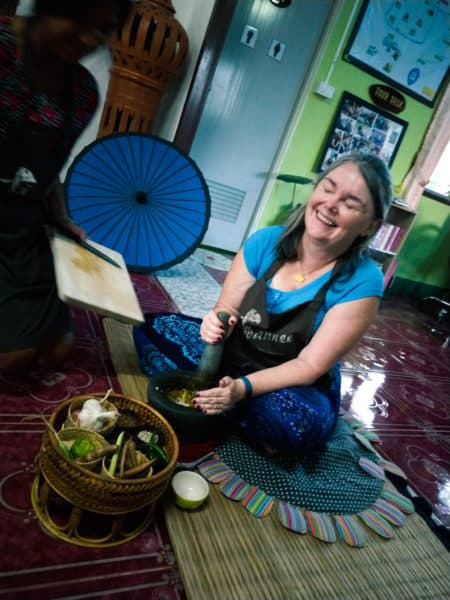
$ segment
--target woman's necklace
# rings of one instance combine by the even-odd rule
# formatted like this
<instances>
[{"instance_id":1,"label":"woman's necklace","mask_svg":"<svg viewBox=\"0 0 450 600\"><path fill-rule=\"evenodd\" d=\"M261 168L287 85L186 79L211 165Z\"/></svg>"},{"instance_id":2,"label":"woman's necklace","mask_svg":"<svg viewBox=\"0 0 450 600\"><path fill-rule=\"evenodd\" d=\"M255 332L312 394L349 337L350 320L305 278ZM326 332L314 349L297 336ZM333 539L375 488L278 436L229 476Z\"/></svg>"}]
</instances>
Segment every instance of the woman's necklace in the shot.
<instances>
[{"instance_id":1,"label":"woman's necklace","mask_svg":"<svg viewBox=\"0 0 450 600\"><path fill-rule=\"evenodd\" d=\"M308 273L304 271L300 271L300 272L294 274L294 278L296 282L300 283L304 283L306 279L307 275L308 275L312 272Z\"/></svg>"},{"instance_id":2,"label":"woman's necklace","mask_svg":"<svg viewBox=\"0 0 450 600\"><path fill-rule=\"evenodd\" d=\"M306 274L301 272L294 275L294 277L295 281L299 283L303 283L304 282L306 278Z\"/></svg>"},{"instance_id":3,"label":"woman's necklace","mask_svg":"<svg viewBox=\"0 0 450 600\"><path fill-rule=\"evenodd\" d=\"M328 262L327 264L322 267L317 268L317 267L309 271L306 271L302 269L302 264L299 260L301 270L293 275L294 276L294 280L298 283L303 283L305 282L307 277L316 271L323 268L329 264Z\"/></svg>"},{"instance_id":4,"label":"woman's necklace","mask_svg":"<svg viewBox=\"0 0 450 600\"><path fill-rule=\"evenodd\" d=\"M297 283L304 283L306 279L306 277L312 273L315 269L312 271L307 272L302 268L302 264L299 260L300 266L300 272L294 273L294 278Z\"/></svg>"}]
</instances>

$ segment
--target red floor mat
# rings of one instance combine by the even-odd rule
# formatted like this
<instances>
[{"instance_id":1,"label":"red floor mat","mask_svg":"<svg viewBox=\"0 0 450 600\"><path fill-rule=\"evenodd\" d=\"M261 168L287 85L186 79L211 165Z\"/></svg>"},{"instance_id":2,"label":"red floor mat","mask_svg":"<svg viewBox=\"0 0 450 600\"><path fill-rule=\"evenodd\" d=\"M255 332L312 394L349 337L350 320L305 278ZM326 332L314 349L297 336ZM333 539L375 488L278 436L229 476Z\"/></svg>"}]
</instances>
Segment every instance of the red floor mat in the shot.
<instances>
[{"instance_id":1,"label":"red floor mat","mask_svg":"<svg viewBox=\"0 0 450 600\"><path fill-rule=\"evenodd\" d=\"M76 342L73 354L65 368L58 371L36 369L26 376L6 378L0 374L0 439L2 460L0 466L0 536L2 547L0 562L0 596L13 600L36 598L43 600L58 598L79 598L167 600L185 600L185 595L168 534L162 516L158 513L146 531L134 540L115 548L93 549L76 546L54 538L41 527L33 511L30 496L30 488L36 472L36 463L44 425L36 414L50 414L56 405L67 398L96 391L105 391L111 387L117 392L121 391L109 358L100 318L93 313L80 309L73 309ZM173 305L157 281L150 277L133 275L133 280L144 311L159 310L173 310Z\"/></svg>"}]
</instances>

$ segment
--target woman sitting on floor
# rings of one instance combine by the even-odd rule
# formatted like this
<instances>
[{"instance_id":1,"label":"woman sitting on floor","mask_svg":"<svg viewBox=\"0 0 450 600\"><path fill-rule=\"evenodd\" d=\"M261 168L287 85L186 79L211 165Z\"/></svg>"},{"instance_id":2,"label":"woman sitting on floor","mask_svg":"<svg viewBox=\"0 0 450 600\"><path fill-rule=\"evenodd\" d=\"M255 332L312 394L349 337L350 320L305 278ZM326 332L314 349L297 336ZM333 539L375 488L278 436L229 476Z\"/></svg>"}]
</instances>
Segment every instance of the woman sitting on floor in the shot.
<instances>
[{"instance_id":1,"label":"woman sitting on floor","mask_svg":"<svg viewBox=\"0 0 450 600\"><path fill-rule=\"evenodd\" d=\"M258 231L248 238L234 259L215 307L202 320L200 332L204 342L217 343L224 335L224 329L216 313L221 310L230 314L221 370L222 375L216 387L197 392L193 404L207 415L226 414L248 440L283 453L302 453L320 445L330 437L336 424L340 401L340 374L338 362L358 341L375 318L383 288L382 270L363 251L380 225L391 198L391 179L386 165L377 156L355 153L342 157L320 175L309 201L294 211L284 226L271 226Z\"/></svg>"}]
</instances>

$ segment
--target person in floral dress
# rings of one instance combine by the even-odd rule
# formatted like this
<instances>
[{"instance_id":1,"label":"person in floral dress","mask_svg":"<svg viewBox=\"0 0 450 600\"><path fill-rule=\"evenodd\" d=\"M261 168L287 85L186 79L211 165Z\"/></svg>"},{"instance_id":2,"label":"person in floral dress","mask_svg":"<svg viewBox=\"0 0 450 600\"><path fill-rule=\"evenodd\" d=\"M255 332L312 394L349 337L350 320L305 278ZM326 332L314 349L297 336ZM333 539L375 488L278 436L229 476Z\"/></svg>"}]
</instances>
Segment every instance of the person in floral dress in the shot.
<instances>
[{"instance_id":1,"label":"person in floral dress","mask_svg":"<svg viewBox=\"0 0 450 600\"><path fill-rule=\"evenodd\" d=\"M0 368L0 372L21 369L39 360L47 364L58 364L66 358L70 350L73 336L69 308L58 299L49 236L49 226L68 229L82 237L85 233L68 219L58 176L74 144L98 109L99 97L96 81L89 71L79 63L80 59L106 42L125 17L129 6L128 0L79 0L75 2L62 2L58 0L35 0L33 16L0 17Z\"/></svg>"}]
</instances>

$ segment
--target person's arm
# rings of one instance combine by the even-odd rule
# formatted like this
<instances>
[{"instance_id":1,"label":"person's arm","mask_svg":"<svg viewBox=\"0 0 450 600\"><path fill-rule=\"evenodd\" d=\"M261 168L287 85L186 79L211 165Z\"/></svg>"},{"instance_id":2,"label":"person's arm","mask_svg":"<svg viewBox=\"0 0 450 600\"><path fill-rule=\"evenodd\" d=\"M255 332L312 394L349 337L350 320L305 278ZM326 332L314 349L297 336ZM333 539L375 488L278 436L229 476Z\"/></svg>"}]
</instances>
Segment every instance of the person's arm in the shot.
<instances>
[{"instance_id":1,"label":"person's arm","mask_svg":"<svg viewBox=\"0 0 450 600\"><path fill-rule=\"evenodd\" d=\"M57 178L47 195L46 202L47 211L49 224L62 230L66 229L74 233L82 239L86 239L86 232L72 221L68 215L61 182Z\"/></svg>"},{"instance_id":2,"label":"person's arm","mask_svg":"<svg viewBox=\"0 0 450 600\"><path fill-rule=\"evenodd\" d=\"M305 385L311 385L324 374L358 342L376 316L379 303L379 297L367 297L333 306L326 314L320 326L310 341L296 357L277 366L250 373L247 377L252 389L252 397L254 397L286 387ZM247 396L245 382L239 378L224 377L220 380L218 388L196 392L195 405L207 414L219 414Z\"/></svg>"},{"instance_id":3,"label":"person's arm","mask_svg":"<svg viewBox=\"0 0 450 600\"><path fill-rule=\"evenodd\" d=\"M223 326L217 316L218 311L226 312L230 314L229 327L229 334L236 323L239 316L239 307L246 292L250 286L254 283L255 279L249 272L246 266L242 250L240 250L233 261L224 282L221 293L214 307L204 318L201 325L200 330L201 337L208 343L217 343L222 337L224 333Z\"/></svg>"}]
</instances>

